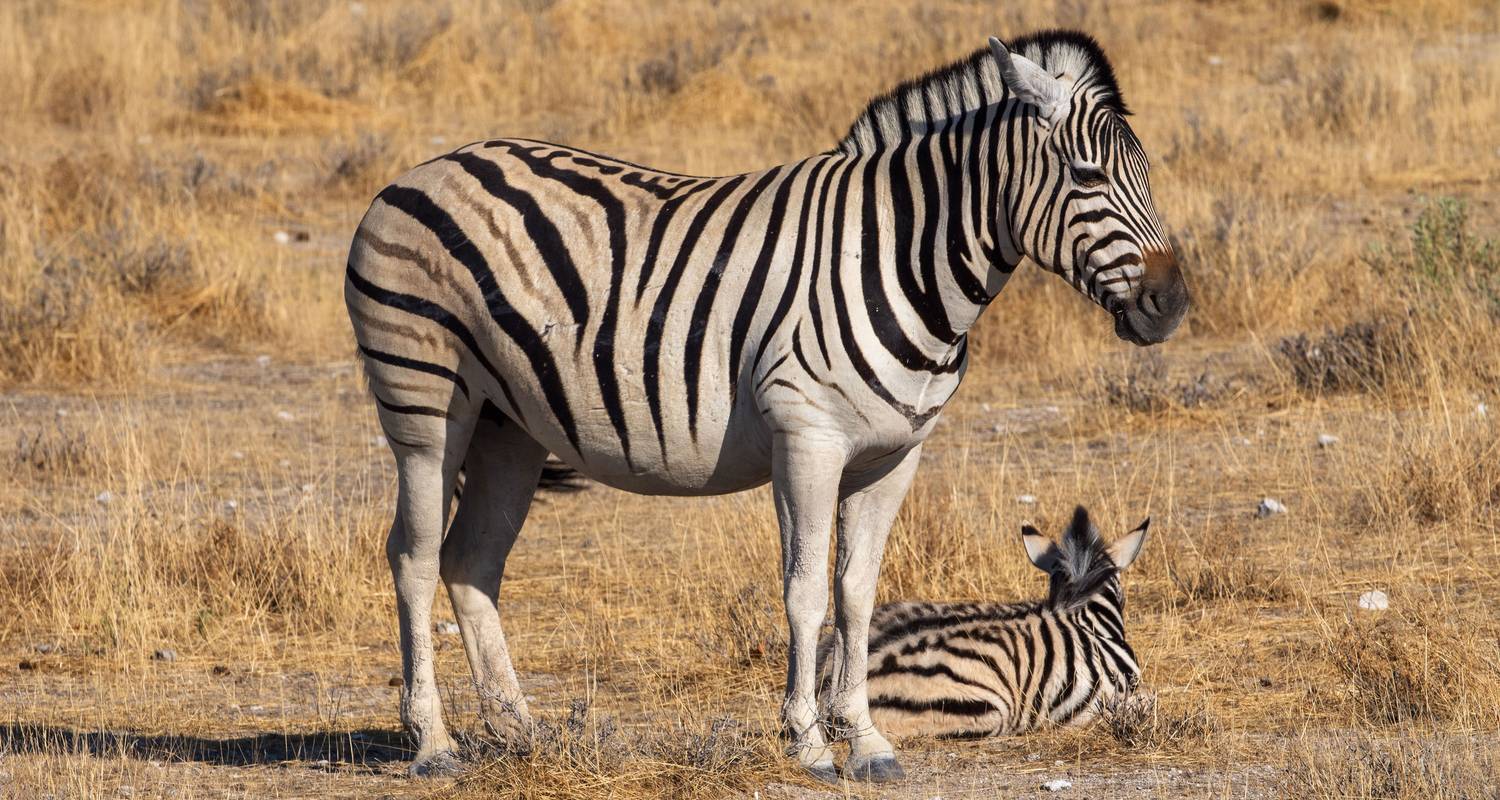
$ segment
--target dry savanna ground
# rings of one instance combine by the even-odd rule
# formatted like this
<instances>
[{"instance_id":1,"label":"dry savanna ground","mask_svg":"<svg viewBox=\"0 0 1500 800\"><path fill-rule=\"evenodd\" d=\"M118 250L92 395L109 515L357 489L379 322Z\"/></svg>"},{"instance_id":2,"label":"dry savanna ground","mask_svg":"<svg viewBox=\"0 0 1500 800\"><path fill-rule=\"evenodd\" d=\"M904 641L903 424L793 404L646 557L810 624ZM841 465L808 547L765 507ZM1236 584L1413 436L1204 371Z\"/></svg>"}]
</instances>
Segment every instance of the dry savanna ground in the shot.
<instances>
[{"instance_id":1,"label":"dry savanna ground","mask_svg":"<svg viewBox=\"0 0 1500 800\"><path fill-rule=\"evenodd\" d=\"M862 2L826 4L510 0L506 2L16 0L0 4L0 578L0 795L20 797L821 796L780 758L775 723L784 660L772 513L766 491L708 500L646 499L597 488L544 501L511 558L502 602L513 653L544 727L530 756L499 757L470 735L471 774L455 783L409 782L397 716L397 636L382 543L393 502L392 469L355 364L340 295L346 241L374 191L409 165L473 139L508 134L558 140L683 172L723 174L786 161L831 147L870 95L983 45L983 36L1070 25L1093 32L1114 58L1197 304L1175 341L1145 352L1114 340L1108 320L1059 281L1026 267L975 333L976 365L934 439L890 545L881 597L1016 600L1044 591L1015 544L1023 520L1054 530L1082 502L1116 535L1150 513L1154 538L1127 580L1128 618L1155 708L1093 728L981 743L905 741L908 784L833 790L858 796L1029 796L1054 777L1088 797L1492 798L1500 754L1500 341L1500 137L1500 10L1467 0ZM472 697L458 637L442 633L438 661L454 724L473 730ZM1380 589L1389 609L1361 610L1357 598ZM1268 496L1288 511L1256 516Z\"/></svg>"}]
</instances>

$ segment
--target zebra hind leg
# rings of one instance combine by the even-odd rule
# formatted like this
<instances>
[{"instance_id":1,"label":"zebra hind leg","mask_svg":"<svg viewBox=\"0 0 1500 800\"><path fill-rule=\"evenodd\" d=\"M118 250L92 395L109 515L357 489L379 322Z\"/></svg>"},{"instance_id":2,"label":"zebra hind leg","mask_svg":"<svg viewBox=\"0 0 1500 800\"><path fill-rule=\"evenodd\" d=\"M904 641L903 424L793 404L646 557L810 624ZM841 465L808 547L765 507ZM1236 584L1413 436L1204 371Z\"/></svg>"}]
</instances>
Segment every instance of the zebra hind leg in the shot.
<instances>
[{"instance_id":1,"label":"zebra hind leg","mask_svg":"<svg viewBox=\"0 0 1500 800\"><path fill-rule=\"evenodd\" d=\"M405 415L382 408L381 421L395 456L399 483L396 515L387 542L387 556L393 575L397 599L403 668L401 719L417 741L417 753L410 770L414 776L452 775L460 770L455 745L445 726L435 677L431 609L439 573L440 553L458 469L472 430L473 420L460 421L455 415L441 417Z\"/></svg>"},{"instance_id":2,"label":"zebra hind leg","mask_svg":"<svg viewBox=\"0 0 1500 800\"><path fill-rule=\"evenodd\" d=\"M512 422L495 413L484 414L472 438L464 463L466 479L463 494L441 553L441 574L455 611L480 702L480 715L487 729L503 748L518 753L529 749L533 724L510 658L498 610L498 595L506 560L526 517L548 452Z\"/></svg>"}]
</instances>

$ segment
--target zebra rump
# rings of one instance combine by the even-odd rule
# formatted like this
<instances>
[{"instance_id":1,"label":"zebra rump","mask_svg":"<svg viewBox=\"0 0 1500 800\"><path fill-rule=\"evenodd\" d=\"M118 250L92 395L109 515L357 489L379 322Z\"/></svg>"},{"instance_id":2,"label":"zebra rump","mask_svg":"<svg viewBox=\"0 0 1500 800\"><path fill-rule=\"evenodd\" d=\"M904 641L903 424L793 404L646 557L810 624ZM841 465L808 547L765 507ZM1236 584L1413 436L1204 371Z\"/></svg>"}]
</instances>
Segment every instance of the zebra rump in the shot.
<instances>
[{"instance_id":1,"label":"zebra rump","mask_svg":"<svg viewBox=\"0 0 1500 800\"><path fill-rule=\"evenodd\" d=\"M1029 525L1022 528L1022 541L1030 561L1049 575L1049 594L1045 601L1007 604L906 602L883 605L874 610L869 636L868 689L872 717L882 730L897 735L932 735L947 738L971 738L1019 733L1047 724L1083 724L1093 719L1108 700L1131 693L1139 681L1140 668L1125 638L1120 571L1131 564L1145 542L1148 520L1113 544L1107 546L1081 506L1060 541L1055 544ZM820 684L826 693L838 668L832 635L825 636L819 646Z\"/></svg>"}]
</instances>

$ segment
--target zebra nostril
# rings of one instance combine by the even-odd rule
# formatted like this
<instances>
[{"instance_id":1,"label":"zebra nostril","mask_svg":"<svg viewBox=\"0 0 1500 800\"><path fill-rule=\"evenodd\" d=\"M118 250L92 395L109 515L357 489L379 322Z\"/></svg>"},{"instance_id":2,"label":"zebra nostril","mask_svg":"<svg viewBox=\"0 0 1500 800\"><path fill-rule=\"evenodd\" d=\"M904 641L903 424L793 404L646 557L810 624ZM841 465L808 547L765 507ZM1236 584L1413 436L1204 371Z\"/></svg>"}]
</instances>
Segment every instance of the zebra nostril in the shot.
<instances>
[{"instance_id":1,"label":"zebra nostril","mask_svg":"<svg viewBox=\"0 0 1500 800\"><path fill-rule=\"evenodd\" d=\"M1143 293L1141 300L1141 309L1153 316L1160 316L1162 312L1157 292L1148 291Z\"/></svg>"}]
</instances>

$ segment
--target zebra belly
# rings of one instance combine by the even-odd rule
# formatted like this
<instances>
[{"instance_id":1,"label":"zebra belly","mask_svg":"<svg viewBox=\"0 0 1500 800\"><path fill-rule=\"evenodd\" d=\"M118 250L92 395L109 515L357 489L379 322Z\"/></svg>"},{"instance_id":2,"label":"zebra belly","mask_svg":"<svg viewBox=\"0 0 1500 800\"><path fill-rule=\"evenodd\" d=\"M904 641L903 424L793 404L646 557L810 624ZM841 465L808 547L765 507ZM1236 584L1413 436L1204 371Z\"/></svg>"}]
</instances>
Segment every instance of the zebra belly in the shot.
<instances>
[{"instance_id":1,"label":"zebra belly","mask_svg":"<svg viewBox=\"0 0 1500 800\"><path fill-rule=\"evenodd\" d=\"M661 430L657 431L644 392L629 379L621 381L623 434L600 398L583 390L593 382L593 366L580 363L560 364L564 384L576 389L570 400L571 436L543 395L523 388L525 373L519 373L512 396L523 412L519 421L529 434L564 462L592 480L620 490L649 495L695 496L731 493L761 486L769 480L771 469L771 442L769 430L746 397L729 410L711 402L702 403L696 431L690 431L680 410L663 411ZM510 407L504 397L490 398L501 409ZM712 387L706 387L705 396L712 397Z\"/></svg>"}]
</instances>

